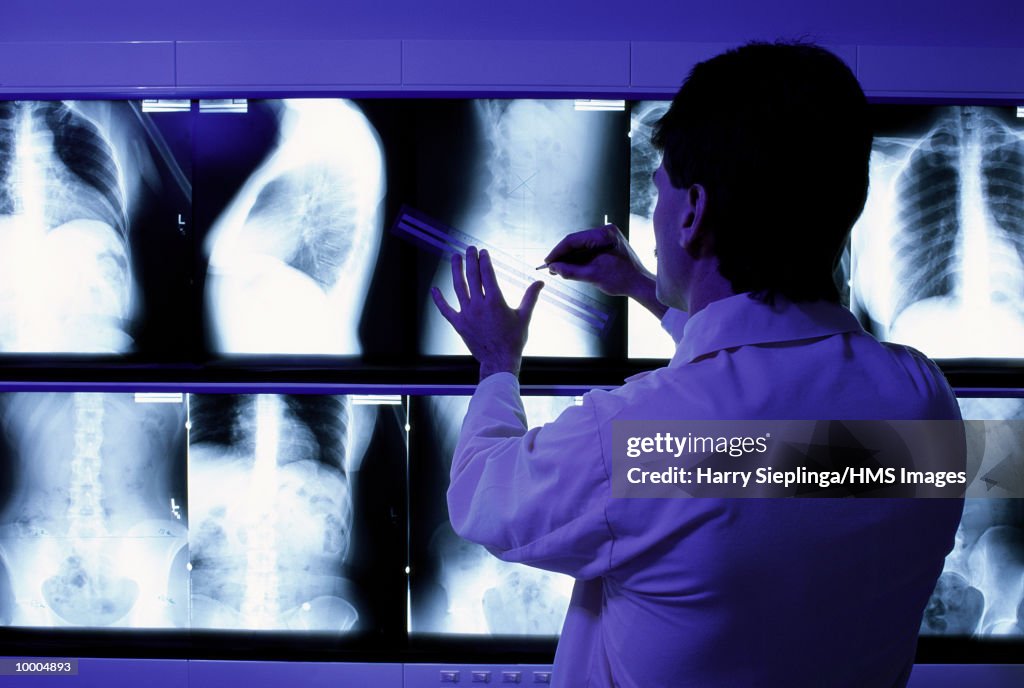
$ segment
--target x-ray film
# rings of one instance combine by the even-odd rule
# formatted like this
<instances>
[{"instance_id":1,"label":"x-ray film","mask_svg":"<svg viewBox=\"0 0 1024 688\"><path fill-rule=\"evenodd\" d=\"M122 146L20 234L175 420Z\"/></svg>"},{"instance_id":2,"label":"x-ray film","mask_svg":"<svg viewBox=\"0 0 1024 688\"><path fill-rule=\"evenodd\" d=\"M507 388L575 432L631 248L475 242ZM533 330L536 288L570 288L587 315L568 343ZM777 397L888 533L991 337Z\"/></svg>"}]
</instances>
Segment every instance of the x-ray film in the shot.
<instances>
[{"instance_id":1,"label":"x-ray film","mask_svg":"<svg viewBox=\"0 0 1024 688\"><path fill-rule=\"evenodd\" d=\"M161 398L105 393L22 393L0 395L0 423L5 431L0 439L0 626L144 629L187 627L188 603L185 405L180 395Z\"/></svg>"},{"instance_id":2,"label":"x-ray film","mask_svg":"<svg viewBox=\"0 0 1024 688\"><path fill-rule=\"evenodd\" d=\"M876 136L871 161L871 186L865 210L853 231L851 249L851 307L869 329L881 339L908 344L935 358L1024 358L1024 119L1017 118L1012 108L972 106L944 107L876 106Z\"/></svg>"},{"instance_id":3,"label":"x-ray film","mask_svg":"<svg viewBox=\"0 0 1024 688\"><path fill-rule=\"evenodd\" d=\"M0 101L0 354L138 355L149 360L166 360L182 347L181 334L191 303L187 295L192 269L188 234L191 218L190 121L188 112L147 112L138 101Z\"/></svg>"},{"instance_id":4,"label":"x-ray film","mask_svg":"<svg viewBox=\"0 0 1024 688\"><path fill-rule=\"evenodd\" d=\"M628 235L629 242L645 267L653 273L657 270L655 255L655 243L652 218L657 200L657 191L653 181L653 175L661 163L661 154L651 146L651 140L654 127L670 106L670 101L639 101L632 104L630 119L630 205ZM628 356L632 358L670 358L674 352L674 345L670 337L662 330L658 321L646 308L631 300L628 306Z\"/></svg>"},{"instance_id":5,"label":"x-ray film","mask_svg":"<svg viewBox=\"0 0 1024 688\"><path fill-rule=\"evenodd\" d=\"M196 174L204 185L196 207L204 232L204 309L208 343L215 354L302 354L357 355L363 352L358 329L382 239L382 202L386 192L384 151L377 130L354 101L339 99L251 101L244 112L203 112L199 114Z\"/></svg>"},{"instance_id":6,"label":"x-ray film","mask_svg":"<svg viewBox=\"0 0 1024 688\"><path fill-rule=\"evenodd\" d=\"M964 512L952 552L948 555L940 578L924 614L920 633L927 635L1021 638L1024 634L1024 500L994 497L965 500ZM1015 398L965 398L960 400L962 415L968 421L967 432L970 473L985 478L999 475L1002 467L1011 463L1019 465L1024 448L1024 400Z\"/></svg>"},{"instance_id":7,"label":"x-ray film","mask_svg":"<svg viewBox=\"0 0 1024 688\"><path fill-rule=\"evenodd\" d=\"M404 411L400 398L262 394L254 395L190 395L189 473L191 620L192 629L294 632L339 635L380 628L379 595L401 600L403 546L396 533L383 534L376 530L380 523L368 523L360 516L394 508L395 501L362 484L365 472L387 474L391 486L404 469L404 421L394 422ZM385 442L372 442L375 434L383 435ZM386 587L389 576L395 583L393 590Z\"/></svg>"},{"instance_id":8,"label":"x-ray film","mask_svg":"<svg viewBox=\"0 0 1024 688\"><path fill-rule=\"evenodd\" d=\"M410 463L412 492L411 531L411 599L410 632L416 634L464 634L498 636L554 636L560 632L571 594L573 581L570 577L499 560L482 547L458 537L450 526L445 497L452 456L469 400L465 397L416 397L414 436L416 452ZM535 426L553 420L566 408L577 402L575 397L528 397L523 398L529 424Z\"/></svg>"},{"instance_id":9,"label":"x-ray film","mask_svg":"<svg viewBox=\"0 0 1024 688\"><path fill-rule=\"evenodd\" d=\"M391 231L407 238L427 250L449 259L456 254L464 256L470 245L489 252L497 277L506 283L524 289L535 279L535 268L473 236L446 226L420 212L404 206ZM599 336L605 335L609 329L611 318L608 308L575 285L564 281L546 285L540 296L540 301L559 309L567 316L574 318L579 326L584 327Z\"/></svg>"},{"instance_id":10,"label":"x-ray film","mask_svg":"<svg viewBox=\"0 0 1024 688\"><path fill-rule=\"evenodd\" d=\"M625 220L627 132L626 112L579 109L572 100L505 100L447 101L421 105L417 110L417 199L409 203L447 226L457 228L500 253L508 263L528 268L516 279L498 274L507 303L517 305L528 282L542 278L554 289L540 301L532 319L526 355L585 357L604 355L610 346L608 337L565 306L560 294L572 292L607 307L612 303L592 287L533 271L563 236L579 230ZM424 289L421 354L444 355L468 353L460 339L436 309ZM422 262L428 284L439 287L450 303L455 303L448 260L427 255Z\"/></svg>"}]
</instances>

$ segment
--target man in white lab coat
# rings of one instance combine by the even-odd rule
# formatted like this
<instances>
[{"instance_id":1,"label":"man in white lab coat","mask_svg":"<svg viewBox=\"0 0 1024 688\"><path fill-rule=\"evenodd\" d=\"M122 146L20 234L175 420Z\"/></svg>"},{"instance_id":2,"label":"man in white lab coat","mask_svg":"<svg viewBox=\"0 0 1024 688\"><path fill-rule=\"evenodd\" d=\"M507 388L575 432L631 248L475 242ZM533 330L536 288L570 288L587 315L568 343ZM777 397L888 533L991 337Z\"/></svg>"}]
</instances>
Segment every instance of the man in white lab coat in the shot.
<instances>
[{"instance_id":1,"label":"man in white lab coat","mask_svg":"<svg viewBox=\"0 0 1024 688\"><path fill-rule=\"evenodd\" d=\"M533 430L526 426L517 380L529 319L543 284L532 284L515 310L504 303L488 254L471 249L452 263L458 312L435 291L434 301L480 363L480 382L467 413L451 470L448 507L455 531L505 559L571 575L578 579L555 659L555 686L827 686L904 686L912 668L920 619L954 537L962 506L959 500L893 499L613 499L611 423L616 420L893 419L960 419L955 397L936 366L916 350L874 341L840 303L833 277L835 263L866 198L871 137L866 100L853 74L836 56L812 45L751 44L695 66L652 138L665 154L654 178L659 193L654 218L658 274L647 273L615 226L569 234L547 257L551 272L636 299L660 318L678 346L669 365L633 379L614 391L593 391L553 422Z\"/></svg>"}]
</instances>

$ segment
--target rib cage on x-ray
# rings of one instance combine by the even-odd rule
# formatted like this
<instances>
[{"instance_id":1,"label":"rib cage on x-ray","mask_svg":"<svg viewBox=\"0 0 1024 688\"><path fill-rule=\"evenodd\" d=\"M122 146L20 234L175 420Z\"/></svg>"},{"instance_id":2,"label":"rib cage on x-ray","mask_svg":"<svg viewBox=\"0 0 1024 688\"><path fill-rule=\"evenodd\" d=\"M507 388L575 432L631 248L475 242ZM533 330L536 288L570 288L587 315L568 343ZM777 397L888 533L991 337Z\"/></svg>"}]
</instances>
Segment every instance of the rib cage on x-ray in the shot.
<instances>
[{"instance_id":1,"label":"rib cage on x-ray","mask_svg":"<svg viewBox=\"0 0 1024 688\"><path fill-rule=\"evenodd\" d=\"M657 199L657 190L653 182L652 176L661 163L661 154L650 145L654 127L670 106L670 101L640 101L633 104L630 119L630 193L629 242L645 267L653 273L657 268L654 252L655 244L652 219ZM628 306L628 356L635 358L670 358L675 348L670 337L661 329L660 324L649 311L631 299Z\"/></svg>"},{"instance_id":2,"label":"rib cage on x-ray","mask_svg":"<svg viewBox=\"0 0 1024 688\"><path fill-rule=\"evenodd\" d=\"M128 210L123 170L106 130L82 112L86 104L59 102L6 102L0 102L0 352L29 352L114 353L126 351L132 342L125 330L133 295L128 250ZM103 104L89 108L102 113Z\"/></svg>"},{"instance_id":3,"label":"rib cage on x-ray","mask_svg":"<svg viewBox=\"0 0 1024 688\"><path fill-rule=\"evenodd\" d=\"M187 624L188 593L187 570L180 554L186 548L184 403L156 404L135 403L131 394L73 393L25 393L4 395L0 402L0 416L4 432L0 468L12 480L10 494L0 496L0 570L5 570L10 591L0 591L0 622L15 626L60 627L168 628Z\"/></svg>"},{"instance_id":4,"label":"rib cage on x-ray","mask_svg":"<svg viewBox=\"0 0 1024 688\"><path fill-rule=\"evenodd\" d=\"M252 174L212 226L205 245L210 259L206 287L207 320L213 334L217 353L306 354L359 354L358 325L381 238L380 204L385 194L384 167L381 142L372 125L352 101L321 99L280 101L267 104L278 109L278 139L271 153ZM203 115L239 118L232 121L243 127L245 115Z\"/></svg>"},{"instance_id":5,"label":"rib cage on x-ray","mask_svg":"<svg viewBox=\"0 0 1024 688\"><path fill-rule=\"evenodd\" d=\"M855 308L872 322L881 338L909 344L934 357L1024 357L1024 125L1013 123L995 109L980 107L954 107L938 109L932 127L922 135L877 136L871 166L871 189L865 211L854 230L852 248L852 285Z\"/></svg>"},{"instance_id":6,"label":"rib cage on x-ray","mask_svg":"<svg viewBox=\"0 0 1024 688\"><path fill-rule=\"evenodd\" d=\"M429 505L444 512L440 524L431 532L424 532L423 520L414 519L411 525L413 539L428 539L429 567L437 573L433 586L413 586L412 595L431 594L443 599L413 599L413 609L429 610L412 616L412 632L422 633L550 636L560 633L574 582L570 577L518 564L503 562L487 552L485 548L458 537L452 529L443 500L441 504ZM464 397L424 397L423 401L437 431L438 446L430 448L434 456L421 456L420 461L433 460L430 469L443 472L447 477L459 429L468 407L468 399ZM566 408L576 403L574 397L541 397L527 396L522 399L531 427L553 420Z\"/></svg>"},{"instance_id":7,"label":"rib cage on x-ray","mask_svg":"<svg viewBox=\"0 0 1024 688\"><path fill-rule=\"evenodd\" d=\"M953 549L946 559L943 572L925 611L920 632L926 635L972 636L1024 636L1024 504L1021 499L992 497L967 499ZM968 423L969 480L999 471L1001 462L1012 461L1019 472L1024 449L1024 400L1009 398L968 398L959 400L964 419L985 423Z\"/></svg>"},{"instance_id":8,"label":"rib cage on x-ray","mask_svg":"<svg viewBox=\"0 0 1024 688\"><path fill-rule=\"evenodd\" d=\"M499 278L507 302L517 306L527 283L541 276L533 270L562 237L571 232L604 224L604 217L614 212L614 200L603 196L603 185L611 171L602 168L602 161L616 142L618 112L578 112L571 100L516 100L472 100L473 118L482 143L472 154L475 159L461 185L466 189L460 210L452 217L439 218L516 261L522 271L523 286L511 284ZM553 356L595 356L601 353L600 336L543 297L534 313L526 354ZM429 302L422 351L430 355L467 353L464 344ZM432 281L451 302L455 302L448 262L441 263ZM572 286L592 299L598 296L596 289L575 282Z\"/></svg>"},{"instance_id":9,"label":"rib cage on x-ray","mask_svg":"<svg viewBox=\"0 0 1024 688\"><path fill-rule=\"evenodd\" d=\"M190 533L193 628L343 632L352 629L359 617L344 573L352 523L350 471L358 457L350 455L356 445L352 411L347 396L291 396L264 394L256 395L190 395L189 492L192 527Z\"/></svg>"}]
</instances>

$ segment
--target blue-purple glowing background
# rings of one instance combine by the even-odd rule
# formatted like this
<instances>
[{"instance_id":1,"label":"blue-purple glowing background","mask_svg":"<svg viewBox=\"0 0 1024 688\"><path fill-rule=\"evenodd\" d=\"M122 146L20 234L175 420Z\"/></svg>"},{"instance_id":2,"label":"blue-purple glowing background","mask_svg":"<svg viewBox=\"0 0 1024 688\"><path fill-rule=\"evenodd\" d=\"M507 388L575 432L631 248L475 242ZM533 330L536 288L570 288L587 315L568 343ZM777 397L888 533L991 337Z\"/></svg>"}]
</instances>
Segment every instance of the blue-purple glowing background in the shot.
<instances>
[{"instance_id":1,"label":"blue-purple glowing background","mask_svg":"<svg viewBox=\"0 0 1024 688\"><path fill-rule=\"evenodd\" d=\"M1000 493L1011 494L996 484L989 498L967 499L953 550L947 557L942 574L922 620L921 633L925 635L1012 637L1024 637L1024 500L1000 497ZM1020 483L1024 476L1020 475L1021 457L1024 452L1024 398L964 398L959 401L964 420L989 421L982 424L968 423L969 482L977 476L995 483Z\"/></svg>"},{"instance_id":2,"label":"blue-purple glowing background","mask_svg":"<svg viewBox=\"0 0 1024 688\"><path fill-rule=\"evenodd\" d=\"M341 396L25 393L0 396L4 442L0 466L0 625L27 627L142 628L274 631L336 635L382 628L385 618L404 619L404 524L393 524L395 509L405 502L404 481L394 481L406 464L405 408L401 397Z\"/></svg>"},{"instance_id":3,"label":"blue-purple glowing background","mask_svg":"<svg viewBox=\"0 0 1024 688\"><path fill-rule=\"evenodd\" d=\"M149 112L142 103L126 101L0 101L0 353L138 354L160 359L172 356L187 318L190 259L187 232L191 217L189 101L182 101L184 112Z\"/></svg>"},{"instance_id":4,"label":"blue-purple glowing background","mask_svg":"<svg viewBox=\"0 0 1024 688\"><path fill-rule=\"evenodd\" d=\"M480 546L458 537L450 526L445 497L453 452L469 401L468 396L413 397L413 433L410 467L411 494L410 529L411 574L409 631L414 634L452 634L532 636L554 636L560 632L571 594L573 581L570 577L499 560ZM526 396L523 400L528 422L533 427L552 421L565 409L577 403L579 398Z\"/></svg>"},{"instance_id":5,"label":"blue-purple glowing background","mask_svg":"<svg viewBox=\"0 0 1024 688\"><path fill-rule=\"evenodd\" d=\"M507 302L517 305L527 284L536 279L552 280L551 289L542 294L532 320L526 355L589 357L606 355L610 338L588 328L553 299L559 279L535 270L563 236L572 232L626 219L628 122L621 101L612 109L595 109L583 101L518 99L423 102L417 109L417 151L416 206L429 215L501 252L511 271L498 277ZM420 352L429 355L468 354L460 338L427 298L423 298L424 325L420 338ZM440 288L450 303L456 303L448 261L426 262L430 283ZM562 287L577 290L586 298L603 302L611 311L611 303L590 285L562 282Z\"/></svg>"},{"instance_id":6,"label":"blue-purple glowing background","mask_svg":"<svg viewBox=\"0 0 1024 688\"><path fill-rule=\"evenodd\" d=\"M1024 358L1024 122L1011 107L954 106L936 107L883 105L874 107L876 136L871 161L871 186L865 210L853 231L851 246L851 307L878 339L908 344L935 358L981 357L986 358Z\"/></svg>"}]
</instances>

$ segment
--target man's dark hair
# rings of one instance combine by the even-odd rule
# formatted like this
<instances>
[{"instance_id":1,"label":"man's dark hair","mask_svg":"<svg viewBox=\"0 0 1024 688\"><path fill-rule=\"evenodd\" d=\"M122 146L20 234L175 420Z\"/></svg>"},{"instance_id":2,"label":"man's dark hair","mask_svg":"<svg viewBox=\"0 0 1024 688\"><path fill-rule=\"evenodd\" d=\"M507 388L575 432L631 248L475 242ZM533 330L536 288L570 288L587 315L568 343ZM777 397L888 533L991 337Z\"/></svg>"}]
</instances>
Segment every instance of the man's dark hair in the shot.
<instances>
[{"instance_id":1,"label":"man's dark hair","mask_svg":"<svg viewBox=\"0 0 1024 688\"><path fill-rule=\"evenodd\" d=\"M663 118L657 124L651 142L664 152L664 166L675 188L701 184L707 193L706 221L721 274L730 281L734 292L753 292L768 300L778 293L794 301L840 300L832 274L850 231L863 208L868 190L868 167L872 138L866 97L852 72L837 56L818 46L802 43L751 43L695 65Z\"/></svg>"}]
</instances>

